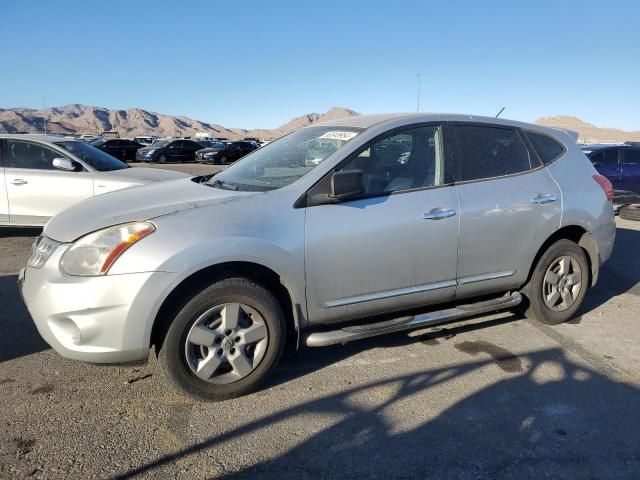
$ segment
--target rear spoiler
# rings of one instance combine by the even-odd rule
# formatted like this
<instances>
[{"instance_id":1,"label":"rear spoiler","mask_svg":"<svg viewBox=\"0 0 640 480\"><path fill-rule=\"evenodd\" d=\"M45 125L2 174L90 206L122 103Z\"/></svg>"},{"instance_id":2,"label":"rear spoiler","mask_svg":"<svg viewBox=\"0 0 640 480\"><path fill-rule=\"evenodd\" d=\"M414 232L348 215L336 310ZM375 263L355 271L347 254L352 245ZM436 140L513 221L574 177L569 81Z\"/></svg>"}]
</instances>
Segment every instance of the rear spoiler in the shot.
<instances>
[{"instance_id":1,"label":"rear spoiler","mask_svg":"<svg viewBox=\"0 0 640 480\"><path fill-rule=\"evenodd\" d=\"M561 128L553 127L554 129L562 132L566 134L575 142L577 142L579 138L579 133L576 131Z\"/></svg>"}]
</instances>

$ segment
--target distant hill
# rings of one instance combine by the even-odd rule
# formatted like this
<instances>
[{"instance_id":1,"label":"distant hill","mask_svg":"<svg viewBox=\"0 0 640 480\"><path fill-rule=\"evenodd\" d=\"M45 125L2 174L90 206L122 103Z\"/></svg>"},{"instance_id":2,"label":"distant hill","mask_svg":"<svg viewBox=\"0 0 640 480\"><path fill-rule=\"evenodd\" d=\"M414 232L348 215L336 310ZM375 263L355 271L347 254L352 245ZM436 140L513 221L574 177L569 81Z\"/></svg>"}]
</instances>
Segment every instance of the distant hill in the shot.
<instances>
[{"instance_id":1,"label":"distant hill","mask_svg":"<svg viewBox=\"0 0 640 480\"><path fill-rule=\"evenodd\" d=\"M43 132L45 117L48 131L54 133L81 134L99 134L104 131L114 130L119 132L122 137L130 137L140 135L153 135L161 137L172 136L194 136L198 132L207 132L213 137L235 139L247 137L256 137L266 139L277 138L293 130L316 122L356 115L359 113L344 108L334 107L324 114L312 113L298 117L275 129L258 129L250 130L239 128L229 128L196 120L183 116L165 115L136 108L124 110L112 110L95 106L72 104L69 105L38 110L22 108L0 109L0 132L9 133L23 132L38 133Z\"/></svg>"},{"instance_id":2,"label":"distant hill","mask_svg":"<svg viewBox=\"0 0 640 480\"><path fill-rule=\"evenodd\" d=\"M615 143L629 141L640 141L640 131L626 131L618 129L598 127L573 116L553 116L540 118L534 122L540 125L561 128L579 132L579 140L584 143Z\"/></svg>"}]
</instances>

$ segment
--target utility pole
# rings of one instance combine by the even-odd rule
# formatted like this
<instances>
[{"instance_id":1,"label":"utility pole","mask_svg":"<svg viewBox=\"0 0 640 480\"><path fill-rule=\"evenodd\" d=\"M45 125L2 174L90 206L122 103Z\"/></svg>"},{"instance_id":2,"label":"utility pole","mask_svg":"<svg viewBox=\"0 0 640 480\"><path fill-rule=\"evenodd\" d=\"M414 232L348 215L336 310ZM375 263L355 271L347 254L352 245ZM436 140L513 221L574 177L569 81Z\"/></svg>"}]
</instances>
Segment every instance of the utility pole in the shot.
<instances>
[{"instance_id":1,"label":"utility pole","mask_svg":"<svg viewBox=\"0 0 640 480\"><path fill-rule=\"evenodd\" d=\"M47 125L46 110L45 112L46 107L45 100L45 96L42 97L43 111L43 117L44 133L46 136L47 132Z\"/></svg>"},{"instance_id":2,"label":"utility pole","mask_svg":"<svg viewBox=\"0 0 640 480\"><path fill-rule=\"evenodd\" d=\"M421 76L418 72L417 77L417 112L420 112L420 104L421 84Z\"/></svg>"}]
</instances>

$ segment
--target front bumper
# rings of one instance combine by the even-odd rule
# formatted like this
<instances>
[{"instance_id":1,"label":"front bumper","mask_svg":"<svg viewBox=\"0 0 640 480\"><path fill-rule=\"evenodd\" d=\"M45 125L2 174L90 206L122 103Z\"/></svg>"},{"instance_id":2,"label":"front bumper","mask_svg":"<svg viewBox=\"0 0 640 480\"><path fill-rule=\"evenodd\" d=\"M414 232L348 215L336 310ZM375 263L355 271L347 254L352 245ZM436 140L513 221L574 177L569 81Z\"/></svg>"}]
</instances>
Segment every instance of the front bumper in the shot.
<instances>
[{"instance_id":1,"label":"front bumper","mask_svg":"<svg viewBox=\"0 0 640 480\"><path fill-rule=\"evenodd\" d=\"M95 363L122 363L146 360L149 351L151 329L162 299L169 291L177 274L165 272L149 272L91 277L74 277L67 275L59 269L59 259L67 246L61 245L41 269L28 268L21 271L18 278L20 293L40 334L47 343L63 357Z\"/></svg>"}]
</instances>

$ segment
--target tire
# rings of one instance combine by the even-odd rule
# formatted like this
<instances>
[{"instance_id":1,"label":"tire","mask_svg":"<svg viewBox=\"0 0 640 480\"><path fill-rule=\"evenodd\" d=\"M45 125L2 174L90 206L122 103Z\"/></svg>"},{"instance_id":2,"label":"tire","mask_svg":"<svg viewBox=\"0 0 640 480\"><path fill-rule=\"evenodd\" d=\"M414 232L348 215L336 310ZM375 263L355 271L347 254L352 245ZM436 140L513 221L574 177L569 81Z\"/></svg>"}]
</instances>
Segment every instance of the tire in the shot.
<instances>
[{"instance_id":1,"label":"tire","mask_svg":"<svg viewBox=\"0 0 640 480\"><path fill-rule=\"evenodd\" d=\"M204 401L222 401L255 391L273 371L284 350L286 334L285 318L281 307L276 299L266 288L246 278L226 278L215 283L196 294L182 307L169 327L159 350L158 359L164 374L174 386L193 397ZM224 320L229 318L232 324L234 318L238 319L236 330L225 330L230 327ZM252 339L260 337L266 332L266 337L251 343ZM196 369L203 378L197 376ZM240 306L237 312L234 305Z\"/></svg>"},{"instance_id":2,"label":"tire","mask_svg":"<svg viewBox=\"0 0 640 480\"><path fill-rule=\"evenodd\" d=\"M223 165L227 164L228 158L226 156L222 156L221 158L220 156L220 164Z\"/></svg>"},{"instance_id":3,"label":"tire","mask_svg":"<svg viewBox=\"0 0 640 480\"><path fill-rule=\"evenodd\" d=\"M167 159L166 155L162 154L158 157L158 162L161 163L167 163Z\"/></svg>"},{"instance_id":4,"label":"tire","mask_svg":"<svg viewBox=\"0 0 640 480\"><path fill-rule=\"evenodd\" d=\"M626 220L640 221L640 205L631 205L620 208L619 213L619 217Z\"/></svg>"},{"instance_id":5,"label":"tire","mask_svg":"<svg viewBox=\"0 0 640 480\"><path fill-rule=\"evenodd\" d=\"M575 243L565 238L552 244L538 260L530 280L522 291L525 297L521 309L525 316L546 324L555 325L563 323L571 319L579 308L584 298L589 284L590 272L589 264L584 250Z\"/></svg>"}]
</instances>

